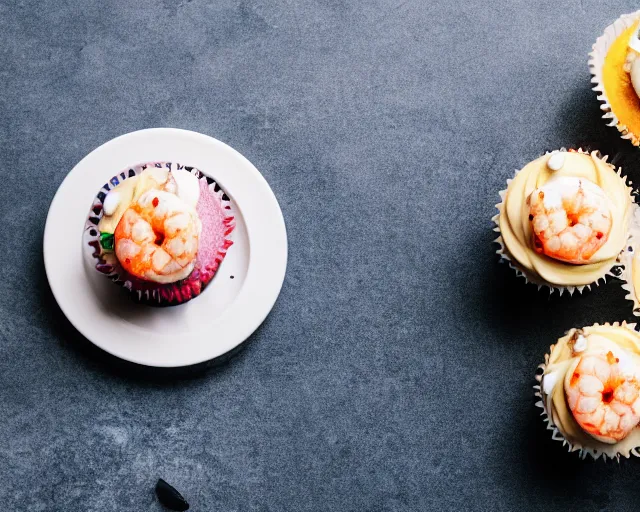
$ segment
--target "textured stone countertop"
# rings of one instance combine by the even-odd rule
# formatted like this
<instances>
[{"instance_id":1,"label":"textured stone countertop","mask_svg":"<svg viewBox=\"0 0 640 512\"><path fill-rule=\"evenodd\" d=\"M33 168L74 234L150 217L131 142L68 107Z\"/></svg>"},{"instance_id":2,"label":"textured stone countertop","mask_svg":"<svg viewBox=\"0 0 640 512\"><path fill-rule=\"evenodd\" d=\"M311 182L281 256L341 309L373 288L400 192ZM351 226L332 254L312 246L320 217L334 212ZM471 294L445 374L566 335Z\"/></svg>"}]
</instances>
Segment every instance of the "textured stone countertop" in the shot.
<instances>
[{"instance_id":1,"label":"textured stone countertop","mask_svg":"<svg viewBox=\"0 0 640 512\"><path fill-rule=\"evenodd\" d=\"M516 168L550 149L583 145L614 154L634 181L640 180L640 154L601 121L595 94L590 90L587 53L606 25L638 5L631 1L509 1L333 0L0 1L0 260L3 276L0 292L0 502L7 511L160 511L152 489L160 476L184 493L194 511L555 511L638 510L640 460L606 463L581 460L550 438L533 403L534 372L548 346L569 327L633 318L619 283L609 283L579 297L551 296L526 285L496 258L491 221L499 191ZM42 238L47 209L63 177L86 153L119 134L157 125L184 128L214 136L242 152L264 174L278 198L286 220L290 246L287 278L273 312L237 355L225 364L178 373L145 371L118 363L81 338L64 318L49 289L42 262Z\"/></svg>"}]
</instances>

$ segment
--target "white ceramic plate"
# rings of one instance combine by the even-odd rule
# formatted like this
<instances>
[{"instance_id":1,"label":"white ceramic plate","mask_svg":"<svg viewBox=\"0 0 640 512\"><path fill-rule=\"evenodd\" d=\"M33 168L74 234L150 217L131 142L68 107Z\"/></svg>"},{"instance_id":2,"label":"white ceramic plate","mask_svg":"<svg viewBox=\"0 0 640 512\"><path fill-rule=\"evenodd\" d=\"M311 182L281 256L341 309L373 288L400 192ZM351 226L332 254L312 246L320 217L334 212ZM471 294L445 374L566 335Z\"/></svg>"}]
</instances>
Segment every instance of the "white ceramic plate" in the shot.
<instances>
[{"instance_id":1,"label":"white ceramic plate","mask_svg":"<svg viewBox=\"0 0 640 512\"><path fill-rule=\"evenodd\" d=\"M103 350L125 360L149 366L172 367L191 365L217 358L241 344L263 321L274 305L284 280L287 260L287 240L283 216L272 190L257 169L238 152L214 138L184 130L159 128L133 132L114 139L96 149L75 166L60 186L50 206L44 233L44 259L47 276L54 295L63 312L80 333ZM213 280L200 296L180 306L158 308L137 304L123 296L123 290L90 266L82 251L82 235L85 222L94 197L104 183L127 167L149 161L172 161L196 167L216 181L231 199L237 226L231 237L234 241Z\"/></svg>"}]
</instances>

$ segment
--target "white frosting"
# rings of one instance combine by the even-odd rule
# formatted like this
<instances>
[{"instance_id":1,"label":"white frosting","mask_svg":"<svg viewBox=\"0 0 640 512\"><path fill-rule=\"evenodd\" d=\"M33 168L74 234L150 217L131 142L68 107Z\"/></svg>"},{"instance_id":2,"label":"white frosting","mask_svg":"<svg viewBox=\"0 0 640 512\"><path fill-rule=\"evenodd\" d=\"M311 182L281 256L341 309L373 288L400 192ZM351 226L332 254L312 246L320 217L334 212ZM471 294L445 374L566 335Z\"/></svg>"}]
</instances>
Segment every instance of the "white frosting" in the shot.
<instances>
[{"instance_id":1,"label":"white frosting","mask_svg":"<svg viewBox=\"0 0 640 512\"><path fill-rule=\"evenodd\" d=\"M105 215L109 216L114 214L120 202L120 195L117 191L113 190L113 191L109 192L105 198L103 202L103 210Z\"/></svg>"},{"instance_id":2,"label":"white frosting","mask_svg":"<svg viewBox=\"0 0 640 512\"><path fill-rule=\"evenodd\" d=\"M544 375L542 382L543 391L546 396L551 395L551 394L556 384L561 376L561 371L557 370Z\"/></svg>"},{"instance_id":3,"label":"white frosting","mask_svg":"<svg viewBox=\"0 0 640 512\"><path fill-rule=\"evenodd\" d=\"M556 152L550 157L547 162L547 166L550 170L554 171L558 171L564 166L565 160L565 156L564 152Z\"/></svg>"},{"instance_id":4,"label":"white frosting","mask_svg":"<svg viewBox=\"0 0 640 512\"><path fill-rule=\"evenodd\" d=\"M158 183L163 184L167 181L168 175L168 169L164 167L159 168L154 166L149 166L143 172L147 173Z\"/></svg>"},{"instance_id":5,"label":"white frosting","mask_svg":"<svg viewBox=\"0 0 640 512\"><path fill-rule=\"evenodd\" d=\"M171 172L178 186L177 194L184 202L195 208L199 199L200 190L199 181L193 174L183 169L176 169Z\"/></svg>"},{"instance_id":6,"label":"white frosting","mask_svg":"<svg viewBox=\"0 0 640 512\"><path fill-rule=\"evenodd\" d=\"M562 195L561 191L556 188L552 187L543 188L544 194L543 204L546 209L557 209L562 208Z\"/></svg>"},{"instance_id":7,"label":"white frosting","mask_svg":"<svg viewBox=\"0 0 640 512\"><path fill-rule=\"evenodd\" d=\"M623 68L625 72L629 73L632 85L637 95L640 96L640 59L638 58L640 55L640 41L637 29L631 36L628 43L629 50L628 50Z\"/></svg>"},{"instance_id":8,"label":"white frosting","mask_svg":"<svg viewBox=\"0 0 640 512\"><path fill-rule=\"evenodd\" d=\"M638 96L640 96L640 59L636 58L631 65L630 78L635 91Z\"/></svg>"},{"instance_id":9,"label":"white frosting","mask_svg":"<svg viewBox=\"0 0 640 512\"><path fill-rule=\"evenodd\" d=\"M636 52L640 53L640 45L639 32L637 29L631 36L628 43L629 48L636 51Z\"/></svg>"},{"instance_id":10,"label":"white frosting","mask_svg":"<svg viewBox=\"0 0 640 512\"><path fill-rule=\"evenodd\" d=\"M587 348L588 343L587 342L587 338L580 334L573 345L573 352L575 353L579 353L584 352Z\"/></svg>"},{"instance_id":11,"label":"white frosting","mask_svg":"<svg viewBox=\"0 0 640 512\"><path fill-rule=\"evenodd\" d=\"M618 367L623 375L626 377L638 377L638 368L636 364L628 353L621 349L618 351L616 351L615 355L618 360Z\"/></svg>"},{"instance_id":12,"label":"white frosting","mask_svg":"<svg viewBox=\"0 0 640 512\"><path fill-rule=\"evenodd\" d=\"M606 199L604 192L598 185L587 179L571 176L564 176L562 177L556 177L548 181L540 190L544 193L543 204L546 209L558 209L563 207L563 198L573 197L581 187L587 195L584 201L592 202L596 196ZM588 195L594 196L592 200Z\"/></svg>"}]
</instances>

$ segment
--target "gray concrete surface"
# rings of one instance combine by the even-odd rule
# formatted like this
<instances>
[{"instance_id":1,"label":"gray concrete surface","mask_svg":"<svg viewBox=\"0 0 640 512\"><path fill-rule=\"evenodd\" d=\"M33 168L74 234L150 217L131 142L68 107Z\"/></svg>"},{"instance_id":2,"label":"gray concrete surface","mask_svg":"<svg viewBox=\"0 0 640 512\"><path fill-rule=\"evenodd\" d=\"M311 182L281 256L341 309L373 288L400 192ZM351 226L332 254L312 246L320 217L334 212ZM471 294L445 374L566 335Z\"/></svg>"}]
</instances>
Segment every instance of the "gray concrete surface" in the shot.
<instances>
[{"instance_id":1,"label":"gray concrete surface","mask_svg":"<svg viewBox=\"0 0 640 512\"><path fill-rule=\"evenodd\" d=\"M635 180L640 180L639 154L602 123L587 71L587 51L606 25L638 4L630 1L509 1L429 2L417 0L362 0L20 1L0 1L0 269L0 502L7 511L158 511L152 485L161 476L185 494L194 511L565 511L638 510L640 460L604 464L579 460L549 438L533 405L533 373L549 344L570 326L633 318L620 286L614 282L581 297L551 297L526 286L495 259L490 219L500 190L512 171L550 148L585 145L613 154ZM44 274L41 249L44 222L51 199L67 172L90 150L121 133L154 126L187 128L217 137L244 153L266 176L281 203L290 236L290 263L282 294L267 321L233 359L221 365L178 373L140 371L108 358L73 331L54 302Z\"/></svg>"}]
</instances>

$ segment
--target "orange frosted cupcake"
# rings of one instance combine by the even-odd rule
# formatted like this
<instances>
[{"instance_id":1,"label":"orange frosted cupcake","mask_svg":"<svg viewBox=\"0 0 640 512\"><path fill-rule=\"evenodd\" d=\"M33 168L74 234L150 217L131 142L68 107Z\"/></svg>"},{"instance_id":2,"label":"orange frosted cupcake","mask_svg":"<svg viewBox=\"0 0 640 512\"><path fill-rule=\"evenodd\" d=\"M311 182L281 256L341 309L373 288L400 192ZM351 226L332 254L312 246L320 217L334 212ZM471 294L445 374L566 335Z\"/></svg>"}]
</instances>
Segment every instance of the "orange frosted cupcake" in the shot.
<instances>
[{"instance_id":1,"label":"orange frosted cupcake","mask_svg":"<svg viewBox=\"0 0 640 512\"><path fill-rule=\"evenodd\" d=\"M593 90L598 93L598 99L602 102L601 109L605 112L603 118L607 120L609 126L615 126L621 134L622 138L627 139L636 146L640 145L640 58L640 41L638 34L640 27L640 11L631 14L623 15L611 25L606 28L604 33L597 40L590 55L589 66L594 86Z\"/></svg>"}]
</instances>

